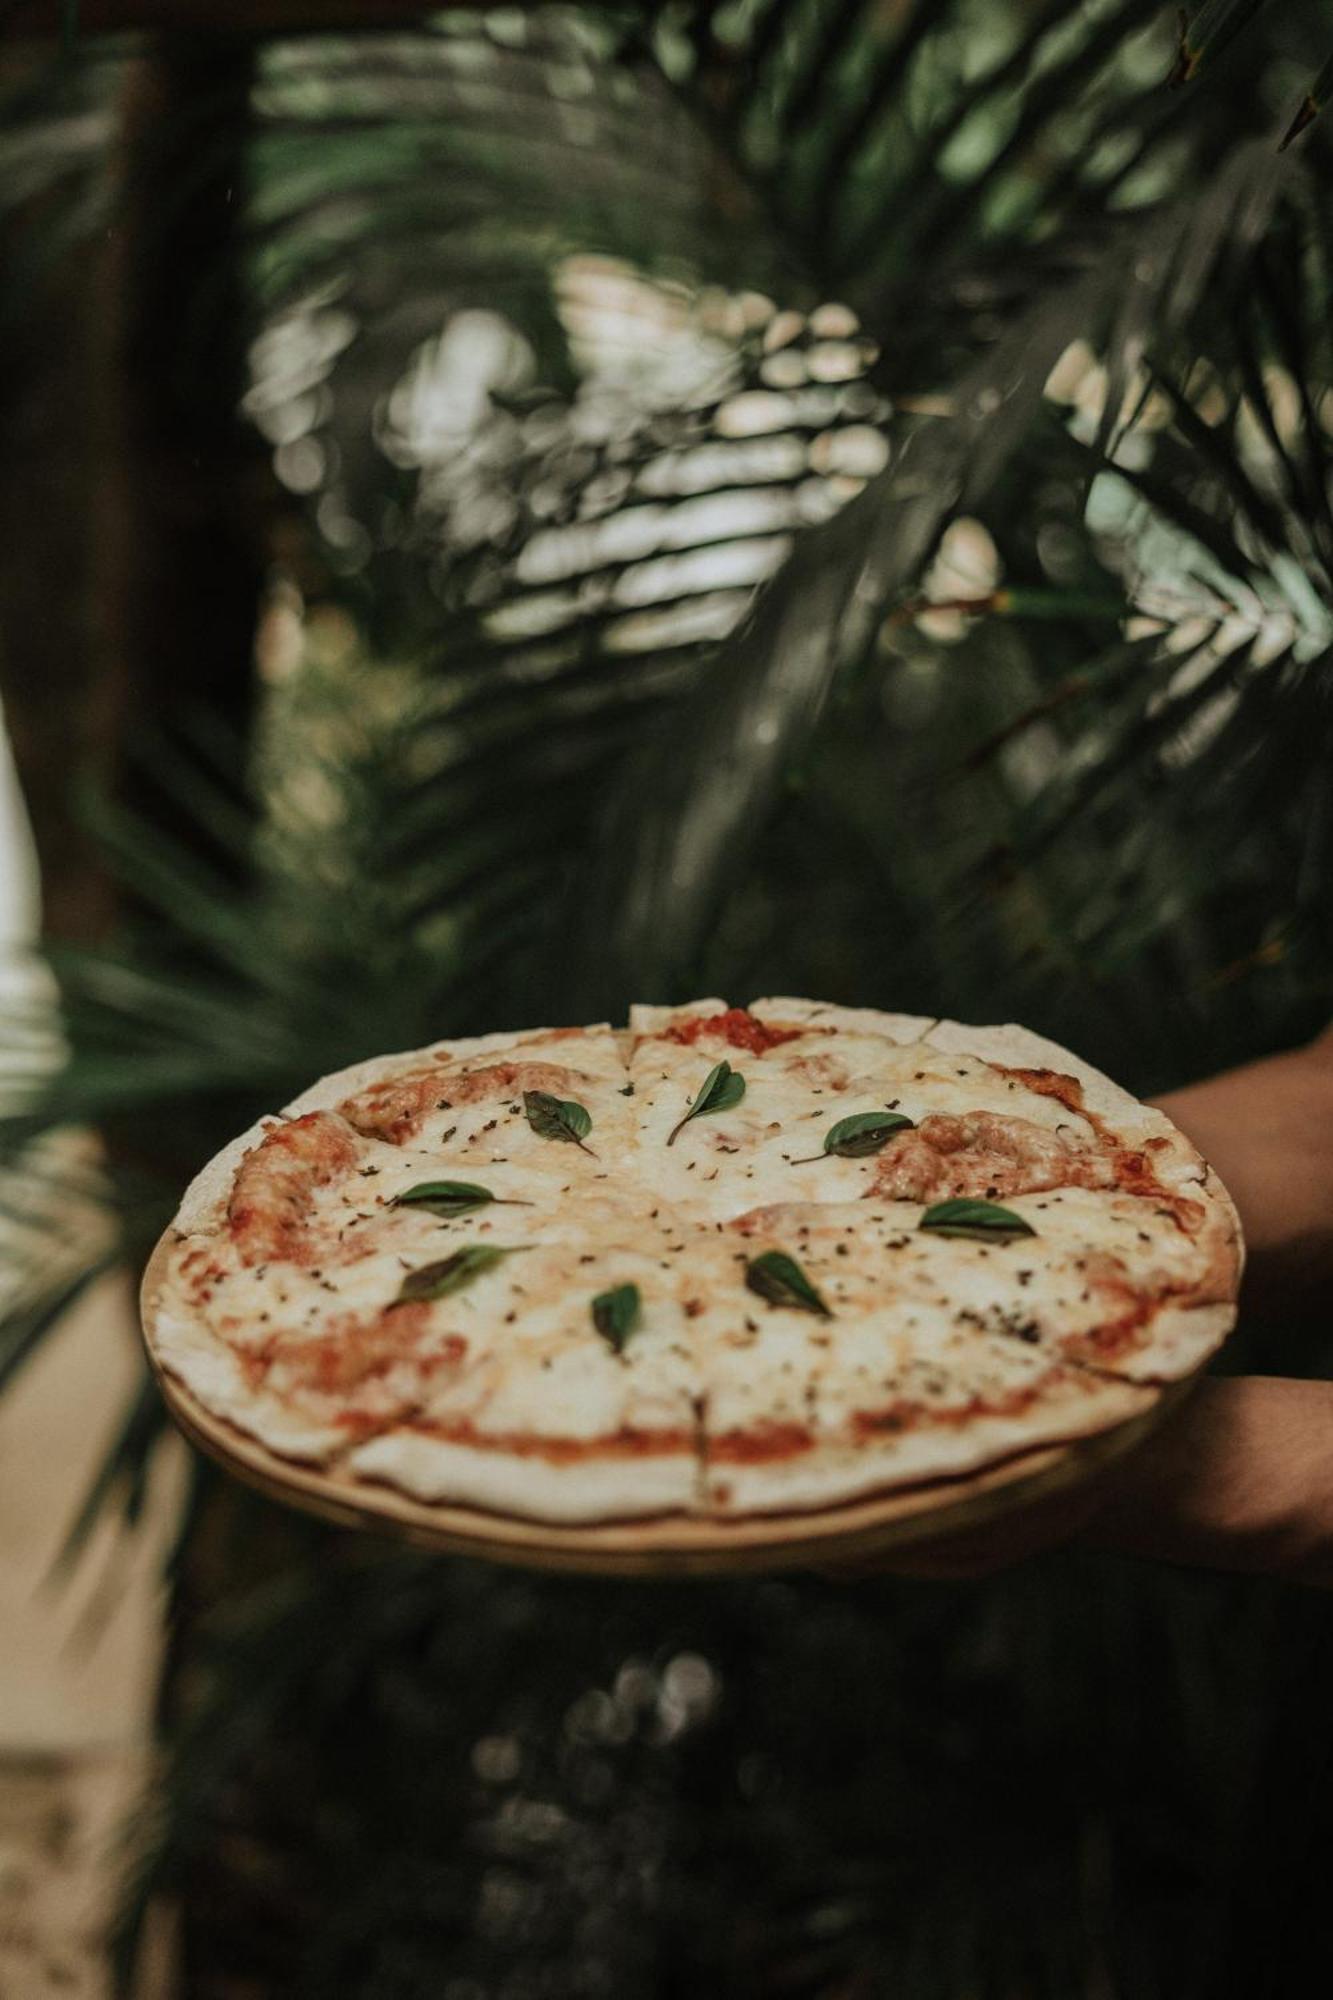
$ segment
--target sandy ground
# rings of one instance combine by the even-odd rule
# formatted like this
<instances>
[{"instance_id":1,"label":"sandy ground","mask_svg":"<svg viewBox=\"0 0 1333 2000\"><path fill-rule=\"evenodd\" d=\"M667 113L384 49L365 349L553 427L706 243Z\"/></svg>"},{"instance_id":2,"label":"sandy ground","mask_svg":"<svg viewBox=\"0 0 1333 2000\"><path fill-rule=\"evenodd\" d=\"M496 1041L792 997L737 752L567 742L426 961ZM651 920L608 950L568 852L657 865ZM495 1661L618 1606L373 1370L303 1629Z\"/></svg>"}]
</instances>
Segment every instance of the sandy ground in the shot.
<instances>
[{"instance_id":1,"label":"sandy ground","mask_svg":"<svg viewBox=\"0 0 1333 2000\"><path fill-rule=\"evenodd\" d=\"M116 1833L146 1780L151 1702L161 1639L160 1567L181 1486L183 1451L172 1441L159 1456L146 1528L126 1538L105 1523L68 1579L54 1583L50 1572L72 1517L137 1379L136 1339L127 1286L109 1279L76 1308L0 1401L0 2000L104 2000L109 1988L99 1936L114 1881ZM163 2000L171 1991L170 1973L158 1961L143 1982L144 2000Z\"/></svg>"},{"instance_id":2,"label":"sandy ground","mask_svg":"<svg viewBox=\"0 0 1333 2000\"><path fill-rule=\"evenodd\" d=\"M161 1639L160 1567L182 1483L183 1449L173 1441L161 1454L144 1530L124 1539L108 1525L93 1538L73 1574L56 1586L50 1572L71 1520L138 1380L137 1333L127 1284L108 1278L77 1306L0 1397L0 2000L104 2000L108 1986L100 1937L115 1878L115 1834L145 1783L149 1760L149 1719ZM0 721L0 997L31 994L35 975L25 952L40 926L36 859L3 727ZM169 2000L173 1982L160 1957L145 1969L142 2000Z\"/></svg>"}]
</instances>

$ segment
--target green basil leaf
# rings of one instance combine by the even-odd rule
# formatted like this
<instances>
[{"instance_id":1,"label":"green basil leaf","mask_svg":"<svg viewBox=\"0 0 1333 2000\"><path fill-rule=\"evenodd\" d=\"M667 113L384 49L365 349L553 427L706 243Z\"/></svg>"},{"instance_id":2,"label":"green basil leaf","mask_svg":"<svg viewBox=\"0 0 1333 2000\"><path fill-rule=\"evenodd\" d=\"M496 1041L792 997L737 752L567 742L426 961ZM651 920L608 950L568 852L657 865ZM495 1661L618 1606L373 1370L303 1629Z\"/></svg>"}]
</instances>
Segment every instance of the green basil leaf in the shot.
<instances>
[{"instance_id":1,"label":"green basil leaf","mask_svg":"<svg viewBox=\"0 0 1333 2000\"><path fill-rule=\"evenodd\" d=\"M583 1105L573 1100L561 1100L542 1091L523 1091L524 1113L532 1130L541 1137L574 1144L594 1158L592 1150L583 1143L592 1126L592 1117Z\"/></svg>"},{"instance_id":2,"label":"green basil leaf","mask_svg":"<svg viewBox=\"0 0 1333 2000\"><path fill-rule=\"evenodd\" d=\"M393 1304L438 1299L463 1289L483 1273L511 1255L530 1246L524 1245L504 1247L486 1244L474 1244L462 1248L445 1259L425 1265L407 1274Z\"/></svg>"},{"instance_id":3,"label":"green basil leaf","mask_svg":"<svg viewBox=\"0 0 1333 2000\"><path fill-rule=\"evenodd\" d=\"M638 1286L628 1282L593 1297L590 1307L591 1316L595 1327L617 1353L622 1352L627 1341L639 1324L641 1316L641 1298Z\"/></svg>"},{"instance_id":4,"label":"green basil leaf","mask_svg":"<svg viewBox=\"0 0 1333 2000\"><path fill-rule=\"evenodd\" d=\"M745 1078L724 1060L713 1067L685 1115L672 1130L666 1143L671 1146L684 1125L697 1116L725 1111L733 1107L743 1099L746 1089Z\"/></svg>"},{"instance_id":5,"label":"green basil leaf","mask_svg":"<svg viewBox=\"0 0 1333 2000\"><path fill-rule=\"evenodd\" d=\"M1036 1230L1024 1218L1012 1211L989 1201L960 1197L940 1202L926 1209L919 1221L918 1228L946 1236L971 1238L984 1241L1003 1241L1037 1234Z\"/></svg>"},{"instance_id":6,"label":"green basil leaf","mask_svg":"<svg viewBox=\"0 0 1333 2000\"><path fill-rule=\"evenodd\" d=\"M793 1160L790 1164L804 1164L829 1155L852 1158L868 1157L879 1152L891 1137L899 1131L914 1128L914 1121L902 1113L886 1111L853 1114L835 1123L825 1135L821 1154Z\"/></svg>"},{"instance_id":7,"label":"green basil leaf","mask_svg":"<svg viewBox=\"0 0 1333 2000\"><path fill-rule=\"evenodd\" d=\"M444 1218L460 1217L488 1204L505 1205L533 1205L529 1202L516 1199L497 1198L487 1189L479 1185L460 1181L441 1180L418 1183L391 1198L390 1206L406 1205L420 1207Z\"/></svg>"},{"instance_id":8,"label":"green basil leaf","mask_svg":"<svg viewBox=\"0 0 1333 2000\"><path fill-rule=\"evenodd\" d=\"M780 1251L769 1251L750 1261L747 1267L745 1280L747 1287L771 1304L810 1312L822 1317L833 1317L832 1312L795 1260Z\"/></svg>"}]
</instances>

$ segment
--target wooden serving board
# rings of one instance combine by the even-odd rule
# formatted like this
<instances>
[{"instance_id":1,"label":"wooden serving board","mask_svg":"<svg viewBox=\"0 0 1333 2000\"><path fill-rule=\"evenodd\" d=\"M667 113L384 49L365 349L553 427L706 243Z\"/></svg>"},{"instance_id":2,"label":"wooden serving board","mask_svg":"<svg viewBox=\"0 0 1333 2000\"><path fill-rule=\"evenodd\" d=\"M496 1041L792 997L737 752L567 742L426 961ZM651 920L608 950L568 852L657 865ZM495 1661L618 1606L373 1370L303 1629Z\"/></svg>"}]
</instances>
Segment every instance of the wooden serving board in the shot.
<instances>
[{"instance_id":1,"label":"wooden serving board","mask_svg":"<svg viewBox=\"0 0 1333 2000\"><path fill-rule=\"evenodd\" d=\"M1162 1390L1142 1413L1095 1435L1020 1453L965 1477L931 1481L819 1510L727 1521L680 1515L593 1524L561 1524L504 1516L453 1503L426 1503L332 1467L305 1465L278 1456L227 1421L214 1415L162 1365L152 1345L150 1306L175 1235L170 1230L156 1248L144 1274L140 1305L149 1358L171 1416L188 1439L236 1477L268 1497L346 1527L392 1536L423 1549L545 1570L616 1576L702 1576L818 1568L869 1561L878 1554L983 1527L1038 1500L1079 1488L1142 1441L1192 1386L1192 1378Z\"/></svg>"}]
</instances>

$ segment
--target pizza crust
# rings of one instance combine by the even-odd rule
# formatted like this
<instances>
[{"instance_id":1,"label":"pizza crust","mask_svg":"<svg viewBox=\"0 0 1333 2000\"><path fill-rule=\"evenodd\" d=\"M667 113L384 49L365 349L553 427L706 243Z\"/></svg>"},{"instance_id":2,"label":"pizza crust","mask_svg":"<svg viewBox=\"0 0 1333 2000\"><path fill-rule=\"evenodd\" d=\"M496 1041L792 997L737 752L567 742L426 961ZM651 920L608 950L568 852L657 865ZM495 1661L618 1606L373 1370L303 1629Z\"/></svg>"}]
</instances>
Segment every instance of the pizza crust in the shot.
<instances>
[{"instance_id":1,"label":"pizza crust","mask_svg":"<svg viewBox=\"0 0 1333 2000\"><path fill-rule=\"evenodd\" d=\"M924 1040L938 1023L939 1017L892 1013L784 997L769 997L753 1001L749 1011L762 1021L773 1024L808 1024L812 1027L828 1028L881 1035L903 1047Z\"/></svg>"},{"instance_id":2,"label":"pizza crust","mask_svg":"<svg viewBox=\"0 0 1333 2000\"><path fill-rule=\"evenodd\" d=\"M650 1517L688 1511L697 1503L701 1470L695 1450L643 1453L632 1458L633 1477L627 1477L624 1460L591 1457L575 1466L554 1463L535 1454L516 1455L401 1430L384 1434L353 1450L346 1459L347 1470L361 1477L381 1481L426 1502L454 1502L538 1520L567 1523Z\"/></svg>"},{"instance_id":3,"label":"pizza crust","mask_svg":"<svg viewBox=\"0 0 1333 2000\"><path fill-rule=\"evenodd\" d=\"M924 1039L941 1050L978 1056L989 1062L1019 1068L1045 1069L1074 1076L1082 1087L1085 1107L1120 1131L1143 1129L1151 1133L1174 1130L1162 1114L1151 1110L1080 1057L1026 1028L1011 1023L984 1027L943 1020L933 1023Z\"/></svg>"},{"instance_id":4,"label":"pizza crust","mask_svg":"<svg viewBox=\"0 0 1333 2000\"><path fill-rule=\"evenodd\" d=\"M442 1071L482 1055L502 1055L558 1036L569 1047L568 1031L550 1028L498 1032L484 1036L456 1038L417 1049L364 1060L322 1077L275 1113L268 1113L221 1150L190 1182L182 1198L174 1226L183 1235L215 1229L224 1217L234 1178L246 1153L259 1144L275 1119L291 1119L315 1110L333 1110L370 1087L439 1063ZM590 1024L585 1033L615 1034L608 1023Z\"/></svg>"},{"instance_id":5,"label":"pizza crust","mask_svg":"<svg viewBox=\"0 0 1333 2000\"><path fill-rule=\"evenodd\" d=\"M181 1237L215 1230L225 1216L229 1196L242 1160L249 1151L261 1141L270 1122L267 1115L225 1147L203 1167L186 1188L173 1227Z\"/></svg>"},{"instance_id":6,"label":"pizza crust","mask_svg":"<svg viewBox=\"0 0 1333 2000\"><path fill-rule=\"evenodd\" d=\"M1097 1380L1071 1371L1017 1418L1003 1415L980 1416L963 1430L928 1426L894 1436L891 1446L856 1446L829 1438L797 1457L745 1463L709 1460L705 1488L712 1511L733 1515L819 1509L868 1496L878 1491L959 1477L1038 1447L1083 1439L1146 1415L1158 1400L1152 1388L1107 1378Z\"/></svg>"},{"instance_id":7,"label":"pizza crust","mask_svg":"<svg viewBox=\"0 0 1333 2000\"><path fill-rule=\"evenodd\" d=\"M1160 1386L1181 1381L1198 1370L1213 1356L1235 1324L1236 1312L1234 1304L1217 1302L1186 1306L1169 1303L1159 1307L1152 1320L1150 1340L1141 1352L1128 1357L1116 1367L1116 1380L1148 1386Z\"/></svg>"},{"instance_id":8,"label":"pizza crust","mask_svg":"<svg viewBox=\"0 0 1333 2000\"><path fill-rule=\"evenodd\" d=\"M277 1397L249 1385L237 1355L212 1336L203 1324L157 1302L152 1311L152 1339L157 1361L177 1377L208 1410L254 1437L275 1453L308 1462L325 1463L347 1447L346 1429L301 1416Z\"/></svg>"},{"instance_id":9,"label":"pizza crust","mask_svg":"<svg viewBox=\"0 0 1333 2000\"><path fill-rule=\"evenodd\" d=\"M728 1002L715 996L673 1006L639 1003L632 1004L629 1011L629 1028L632 1038L657 1035L681 1018L712 1017L728 1011Z\"/></svg>"},{"instance_id":10,"label":"pizza crust","mask_svg":"<svg viewBox=\"0 0 1333 2000\"><path fill-rule=\"evenodd\" d=\"M483 1056L489 1057L542 1048L550 1041L569 1052L579 1046L564 1029L548 1028L507 1031L484 1036L446 1040L420 1049L362 1061L320 1079L285 1107L282 1116L297 1116L312 1110L334 1109L371 1087L437 1065L445 1072ZM585 1035L610 1035L614 1032L608 1023L588 1024ZM561 1060L554 1052L551 1060ZM571 1068L581 1064L570 1061Z\"/></svg>"}]
</instances>

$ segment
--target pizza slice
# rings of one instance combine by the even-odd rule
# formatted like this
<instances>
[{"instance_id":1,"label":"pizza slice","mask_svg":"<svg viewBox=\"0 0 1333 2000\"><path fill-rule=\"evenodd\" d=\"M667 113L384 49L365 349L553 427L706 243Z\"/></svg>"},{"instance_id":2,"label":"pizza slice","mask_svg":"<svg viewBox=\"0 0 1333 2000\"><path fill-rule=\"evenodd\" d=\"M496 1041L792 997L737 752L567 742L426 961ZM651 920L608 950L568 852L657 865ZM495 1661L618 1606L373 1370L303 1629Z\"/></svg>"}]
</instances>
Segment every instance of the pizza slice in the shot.
<instances>
[{"instance_id":1,"label":"pizza slice","mask_svg":"<svg viewBox=\"0 0 1333 2000\"><path fill-rule=\"evenodd\" d=\"M421 1379L414 1400L350 1453L347 1464L359 1476L389 1483L421 1499L453 1501L567 1522L687 1511L699 1503L696 1334L665 1243L680 1240L663 1217L660 1246L644 1248L645 1230L627 1223L585 1235L576 1243L538 1245L515 1252L458 1295L425 1308L452 1344L452 1362ZM428 1352L439 1351L437 1330Z\"/></svg>"},{"instance_id":2,"label":"pizza slice","mask_svg":"<svg viewBox=\"0 0 1333 2000\"><path fill-rule=\"evenodd\" d=\"M710 1000L675 1009L642 1007L632 1009L630 1070L639 1156L655 1160L663 1194L721 1219L761 1200L781 1199L793 1192L792 1161L802 1146L818 1151L814 1120L834 1121L847 1107L845 1094L856 1070L827 1027L808 1029L801 1020L760 1022L753 1013ZM891 1058L896 1046L885 1037L866 1037L858 1059ZM859 1185L867 1176L849 1169L842 1183Z\"/></svg>"},{"instance_id":3,"label":"pizza slice","mask_svg":"<svg viewBox=\"0 0 1333 2000\"><path fill-rule=\"evenodd\" d=\"M794 1217L783 1217L802 1256L775 1247L771 1231L727 1232L730 1241L712 1246L706 1308L698 1323L703 1439L703 1507L720 1517L813 1509L879 1491L944 1478L1046 1445L1091 1434L1146 1412L1157 1400L1153 1390L1071 1366L1057 1355L966 1323L937 1298L907 1299L883 1283L872 1301L835 1242L802 1241Z\"/></svg>"}]
</instances>

